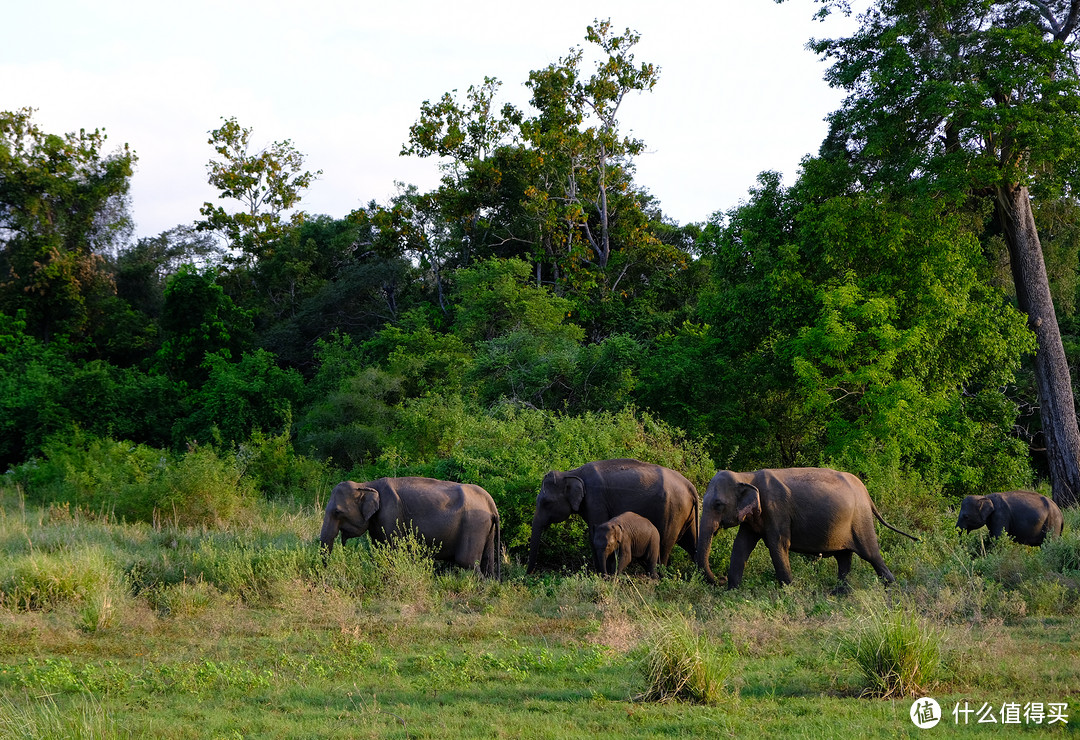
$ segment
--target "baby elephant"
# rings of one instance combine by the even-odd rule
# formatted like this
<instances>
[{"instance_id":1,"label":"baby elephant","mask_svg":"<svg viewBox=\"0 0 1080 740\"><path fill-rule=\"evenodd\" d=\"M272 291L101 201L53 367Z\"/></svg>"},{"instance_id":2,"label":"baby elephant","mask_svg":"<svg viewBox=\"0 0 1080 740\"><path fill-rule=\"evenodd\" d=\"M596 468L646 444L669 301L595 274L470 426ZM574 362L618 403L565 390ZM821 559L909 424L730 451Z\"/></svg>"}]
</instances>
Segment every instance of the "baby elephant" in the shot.
<instances>
[{"instance_id":1,"label":"baby elephant","mask_svg":"<svg viewBox=\"0 0 1080 740\"><path fill-rule=\"evenodd\" d=\"M595 529L593 535L594 550L601 555L600 562L601 572L605 575L611 574L610 561L612 557L617 558L615 575L622 574L633 559L642 559L647 566L649 577L657 578L656 566L659 560L660 544L660 536L656 527L647 519L633 512L626 512L600 524Z\"/></svg>"},{"instance_id":2,"label":"baby elephant","mask_svg":"<svg viewBox=\"0 0 1080 740\"><path fill-rule=\"evenodd\" d=\"M1004 531L1021 544L1036 546L1042 545L1047 535L1060 536L1063 529L1063 515L1056 503L1047 497L1029 491L1012 491L984 495L967 495L962 502L956 527L970 532L985 526L989 527L991 538L997 539Z\"/></svg>"}]
</instances>

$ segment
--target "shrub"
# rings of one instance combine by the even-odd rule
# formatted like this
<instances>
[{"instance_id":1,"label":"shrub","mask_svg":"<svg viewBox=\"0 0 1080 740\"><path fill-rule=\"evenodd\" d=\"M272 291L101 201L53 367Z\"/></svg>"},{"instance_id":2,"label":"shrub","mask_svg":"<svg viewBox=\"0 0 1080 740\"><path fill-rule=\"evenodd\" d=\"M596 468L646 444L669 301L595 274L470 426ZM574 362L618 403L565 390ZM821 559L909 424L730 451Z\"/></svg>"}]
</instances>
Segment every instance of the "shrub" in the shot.
<instances>
[{"instance_id":1,"label":"shrub","mask_svg":"<svg viewBox=\"0 0 1080 740\"><path fill-rule=\"evenodd\" d=\"M366 591L374 596L422 609L430 606L435 590L435 566L433 558L437 548L424 540L413 530L386 542L371 542L368 557L370 568L365 569Z\"/></svg>"},{"instance_id":2,"label":"shrub","mask_svg":"<svg viewBox=\"0 0 1080 740\"><path fill-rule=\"evenodd\" d=\"M176 526L225 525L250 507L254 500L254 489L250 480L243 478L239 468L233 461L222 459L212 447L198 447L190 450L166 469L154 484L160 491L160 497L157 501L159 516Z\"/></svg>"},{"instance_id":3,"label":"shrub","mask_svg":"<svg viewBox=\"0 0 1080 740\"><path fill-rule=\"evenodd\" d=\"M24 487L30 500L42 503L67 502L80 509L96 513L110 513L123 517L147 521L151 518L154 506L152 482L168 464L168 453L141 445L99 437L76 430L70 433L51 436L43 446L43 459L31 461L12 470L12 479Z\"/></svg>"},{"instance_id":4,"label":"shrub","mask_svg":"<svg viewBox=\"0 0 1080 740\"><path fill-rule=\"evenodd\" d=\"M730 652L724 652L683 613L673 611L664 613L655 612L651 614L646 630L646 649L639 666L648 686L641 698L646 701L685 701L698 704L716 705L724 698L733 667L734 657Z\"/></svg>"},{"instance_id":5,"label":"shrub","mask_svg":"<svg viewBox=\"0 0 1080 740\"><path fill-rule=\"evenodd\" d=\"M840 640L840 652L854 661L869 683L867 693L884 698L913 696L921 694L935 678L941 663L942 635L928 626L916 615L894 606L883 611L871 609L851 634L843 634Z\"/></svg>"}]
</instances>

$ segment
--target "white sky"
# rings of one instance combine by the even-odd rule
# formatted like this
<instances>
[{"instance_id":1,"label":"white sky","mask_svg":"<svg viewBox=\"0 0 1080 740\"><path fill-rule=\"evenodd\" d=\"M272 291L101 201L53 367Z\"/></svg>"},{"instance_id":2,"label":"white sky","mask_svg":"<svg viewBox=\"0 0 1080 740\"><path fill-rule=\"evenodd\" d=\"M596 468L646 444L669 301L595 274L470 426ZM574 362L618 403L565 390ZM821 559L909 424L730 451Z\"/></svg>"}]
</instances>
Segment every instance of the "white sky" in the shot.
<instances>
[{"instance_id":1,"label":"white sky","mask_svg":"<svg viewBox=\"0 0 1080 740\"><path fill-rule=\"evenodd\" d=\"M303 198L303 210L340 217L373 199L382 202L395 193L394 180L433 189L439 176L436 160L398 156L423 102L496 76L503 84L500 100L528 106L527 74L558 60L573 46L585 46L585 27L596 18L611 18L615 31L630 27L643 35L634 57L662 68L656 90L623 103L622 130L645 140L647 151L637 159L637 182L658 198L664 213L681 223L701 221L744 200L759 171L779 170L790 184L804 155L815 153L826 132L825 116L838 106L842 95L822 82L825 65L804 47L809 38L843 35L846 22L838 17L819 24L811 19L816 3L794 0L778 5L770 0L691 2L560 0L526 4L499 0L307 0L303 3L272 0L186 0L167 4L145 0L40 0L8 4L3 13L4 38L0 46L0 111L34 106L36 123L52 134L103 127L109 150L128 142L140 159L131 185L137 236L148 236L199 219L199 206L217 195L206 183L206 164L213 155L207 134L229 115L253 130L256 148L287 138L306 156L305 169L324 171Z\"/></svg>"}]
</instances>

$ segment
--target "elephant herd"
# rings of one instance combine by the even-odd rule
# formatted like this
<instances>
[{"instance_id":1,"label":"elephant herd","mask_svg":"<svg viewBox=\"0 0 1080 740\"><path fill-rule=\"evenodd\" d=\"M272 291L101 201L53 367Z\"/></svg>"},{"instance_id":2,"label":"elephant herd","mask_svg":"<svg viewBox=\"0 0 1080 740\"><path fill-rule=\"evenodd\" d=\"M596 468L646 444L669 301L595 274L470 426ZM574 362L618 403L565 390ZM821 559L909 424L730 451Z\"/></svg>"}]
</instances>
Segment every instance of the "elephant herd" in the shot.
<instances>
[{"instance_id":1,"label":"elephant herd","mask_svg":"<svg viewBox=\"0 0 1080 740\"><path fill-rule=\"evenodd\" d=\"M652 577L658 565L666 565L675 545L681 546L700 567L709 583L717 583L708 563L713 537L719 529L738 526L726 579L728 588L739 587L748 556L761 540L767 546L779 582L792 583L789 552L836 558L840 587L844 589L854 553L867 561L886 584L896 580L882 559L873 521L914 540L919 539L888 524L878 511L860 479L848 473L822 468L771 469L746 472L719 471L712 479L700 504L695 486L676 470L632 459L593 461L572 470L546 473L537 496L527 568L530 573L536 570L541 536L547 527L576 514L586 521L596 569L603 574L622 573L632 560L640 560ZM345 481L335 487L326 506L320 540L327 554L339 534L343 543L367 532L373 541L385 542L411 529L434 547L433 557L496 578L500 577L501 547L500 518L492 497L481 486L417 477L399 477L360 483ZM1005 532L1023 544L1040 545L1047 535L1060 536L1064 518L1054 501L1032 492L1015 491L964 498L956 527L970 531L987 525L994 539Z\"/></svg>"}]
</instances>

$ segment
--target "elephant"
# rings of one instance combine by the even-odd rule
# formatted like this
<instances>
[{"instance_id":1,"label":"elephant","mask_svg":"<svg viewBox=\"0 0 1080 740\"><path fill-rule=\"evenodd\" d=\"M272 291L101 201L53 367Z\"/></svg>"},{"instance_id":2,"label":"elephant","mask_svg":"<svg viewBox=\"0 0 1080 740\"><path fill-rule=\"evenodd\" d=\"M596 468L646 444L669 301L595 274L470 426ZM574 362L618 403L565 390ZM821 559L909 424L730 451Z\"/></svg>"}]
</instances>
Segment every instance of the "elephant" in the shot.
<instances>
[{"instance_id":1,"label":"elephant","mask_svg":"<svg viewBox=\"0 0 1080 740\"><path fill-rule=\"evenodd\" d=\"M1050 498L1028 491L1009 491L982 495L968 495L962 501L956 527L969 532L985 526L989 527L991 538L996 540L1004 532L1021 544L1040 547L1047 536L1061 536L1063 529L1063 515L1057 504Z\"/></svg>"},{"instance_id":2,"label":"elephant","mask_svg":"<svg viewBox=\"0 0 1080 740\"><path fill-rule=\"evenodd\" d=\"M694 485L678 472L655 464L625 458L590 462L569 471L550 471L544 477L537 499L532 528L527 573L535 572L541 536L550 524L564 521L576 513L586 521L590 545L594 543L594 530L601 524L622 513L633 512L649 520L659 533L660 540L659 563L666 565L676 542L693 557L696 551L698 507L698 496ZM594 566L602 572L603 552L594 548Z\"/></svg>"},{"instance_id":3,"label":"elephant","mask_svg":"<svg viewBox=\"0 0 1080 740\"><path fill-rule=\"evenodd\" d=\"M499 578L501 574L500 561L501 544L500 519L495 503L487 491L479 486L420 477L398 477L359 483L345 480L334 487L326 507L320 538L325 555L329 555L339 531L343 543L367 532L374 542L390 541L413 528L426 541L436 546L435 559L449 561L463 568L476 570L486 576Z\"/></svg>"},{"instance_id":4,"label":"elephant","mask_svg":"<svg viewBox=\"0 0 1080 740\"><path fill-rule=\"evenodd\" d=\"M660 548L660 533L650 521L639 515L632 512L625 512L597 526L593 534L593 546L596 552L600 554L600 572L604 575L609 575L612 571L608 564L613 556L616 560L614 574L618 575L624 572L633 559L642 559L646 565L649 577L657 578L656 566L659 560Z\"/></svg>"},{"instance_id":5,"label":"elephant","mask_svg":"<svg viewBox=\"0 0 1080 740\"><path fill-rule=\"evenodd\" d=\"M719 471L709 483L703 502L696 560L710 583L717 583L708 562L713 537L720 527L740 526L733 545L727 580L728 589L740 586L747 558L762 538L769 550L778 580L784 585L793 582L788 552L835 557L838 567L839 591L846 590L853 552L869 562L886 585L896 580L882 559L873 522L874 518L890 529L918 541L915 537L888 524L880 515L861 480L849 473L823 468L792 468L788 469L767 469L750 472Z\"/></svg>"}]
</instances>

